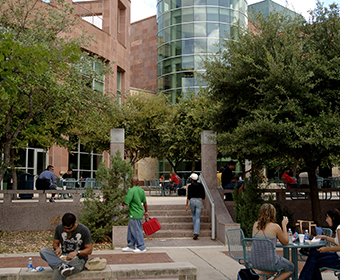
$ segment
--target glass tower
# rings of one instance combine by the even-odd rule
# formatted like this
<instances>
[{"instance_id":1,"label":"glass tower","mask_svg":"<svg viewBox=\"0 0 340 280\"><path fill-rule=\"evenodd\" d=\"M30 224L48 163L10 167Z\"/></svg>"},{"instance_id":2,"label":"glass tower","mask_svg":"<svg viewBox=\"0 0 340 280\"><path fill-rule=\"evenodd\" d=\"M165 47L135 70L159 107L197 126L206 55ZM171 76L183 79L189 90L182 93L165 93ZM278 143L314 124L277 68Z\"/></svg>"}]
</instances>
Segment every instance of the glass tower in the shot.
<instances>
[{"instance_id":1,"label":"glass tower","mask_svg":"<svg viewBox=\"0 0 340 280\"><path fill-rule=\"evenodd\" d=\"M237 39L238 29L247 25L247 0L158 0L157 5L158 39L158 76L157 81L158 91L162 91L163 94L170 96L173 103L175 103L177 97L189 91L198 92L200 87L205 85L195 76L195 72L203 71L201 62L204 55L216 54L221 44L221 38L228 36L232 39Z\"/></svg>"}]
</instances>

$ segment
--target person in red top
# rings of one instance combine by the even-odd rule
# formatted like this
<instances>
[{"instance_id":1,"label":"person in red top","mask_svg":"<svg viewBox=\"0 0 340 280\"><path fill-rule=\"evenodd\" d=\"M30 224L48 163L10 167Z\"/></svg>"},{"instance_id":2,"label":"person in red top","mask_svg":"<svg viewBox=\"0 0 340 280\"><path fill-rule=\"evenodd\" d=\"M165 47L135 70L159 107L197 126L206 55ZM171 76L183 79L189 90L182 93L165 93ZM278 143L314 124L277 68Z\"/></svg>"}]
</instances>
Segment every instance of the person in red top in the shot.
<instances>
[{"instance_id":1,"label":"person in red top","mask_svg":"<svg viewBox=\"0 0 340 280\"><path fill-rule=\"evenodd\" d=\"M291 188L295 188L297 187L297 183L296 180L295 180L290 176L287 174L291 171L290 170L289 168L285 168L284 171L283 176L282 174L282 179L284 178L286 182L288 187Z\"/></svg>"},{"instance_id":2,"label":"person in red top","mask_svg":"<svg viewBox=\"0 0 340 280\"><path fill-rule=\"evenodd\" d=\"M175 172L171 171L170 172L170 176L171 176L169 180L170 184L171 182L170 189L170 195L173 189L174 191L177 188L178 184L178 177Z\"/></svg>"}]
</instances>

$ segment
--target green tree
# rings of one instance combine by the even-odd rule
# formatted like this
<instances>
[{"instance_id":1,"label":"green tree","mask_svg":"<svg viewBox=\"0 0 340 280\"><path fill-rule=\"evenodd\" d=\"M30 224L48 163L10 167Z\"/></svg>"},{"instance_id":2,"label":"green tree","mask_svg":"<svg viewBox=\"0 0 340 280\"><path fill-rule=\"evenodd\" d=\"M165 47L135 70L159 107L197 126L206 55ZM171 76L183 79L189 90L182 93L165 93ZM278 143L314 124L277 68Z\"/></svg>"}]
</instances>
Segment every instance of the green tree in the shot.
<instances>
[{"instance_id":1,"label":"green tree","mask_svg":"<svg viewBox=\"0 0 340 280\"><path fill-rule=\"evenodd\" d=\"M170 109L169 104L164 97L157 95L152 95L144 93L139 93L141 94L128 96L126 100L120 108L120 111L114 111L111 119L118 122L115 127L124 128L125 132L125 157L129 158L131 164L134 165L137 161L150 156L157 157L157 147L159 144L159 136L157 128L163 123L165 118L169 113Z\"/></svg>"},{"instance_id":2,"label":"green tree","mask_svg":"<svg viewBox=\"0 0 340 280\"><path fill-rule=\"evenodd\" d=\"M293 19L284 14L272 13L266 18L255 14L257 20L256 31L245 30L240 34L237 42L230 40L225 42L226 51L222 52L220 57L205 62L206 68L205 78L207 82L211 99L216 105L216 110L213 116L216 130L223 134L223 141L219 142L229 152L238 154L251 160L253 164L260 166L268 159L286 159L302 160L309 174L309 181L311 185L311 207L314 221L321 222L321 212L315 175L316 168L322 164L327 164L339 154L340 136L339 92L340 86L339 55L340 51L340 32L339 7L333 3L329 9L323 8L319 2L310 22L306 23L297 18Z\"/></svg>"},{"instance_id":3,"label":"green tree","mask_svg":"<svg viewBox=\"0 0 340 280\"><path fill-rule=\"evenodd\" d=\"M192 172L194 171L195 161L199 160L201 155L201 132L205 129L209 129L211 126L210 122L205 116L212 107L204 94L202 94L194 98L186 97L179 99L176 104L172 105L171 110L163 123L159 126L158 131L160 139L160 143L157 151L158 157L166 158L171 165L175 172L182 161L187 160L192 162Z\"/></svg>"},{"instance_id":4,"label":"green tree","mask_svg":"<svg viewBox=\"0 0 340 280\"><path fill-rule=\"evenodd\" d=\"M123 200L126 195L128 190L131 185L131 181L133 174L133 169L131 165L121 158L120 150L117 150L115 157L111 156L111 168L106 168L105 163L101 162L96 173L96 181L100 186L102 194L100 197L96 196L92 189L87 189L86 193L86 197L83 203L80 222L86 225L91 232L91 235L94 242L103 240L111 236L112 230L112 226L127 225L128 221L128 208L120 206Z\"/></svg>"},{"instance_id":5,"label":"green tree","mask_svg":"<svg viewBox=\"0 0 340 280\"><path fill-rule=\"evenodd\" d=\"M108 97L93 90L89 85L89 80L102 75L107 70L104 66L102 72L86 71L89 62L97 61L96 57L91 58L81 51L81 47L85 47L91 42L91 38L84 35L74 38L65 35L75 27L79 19L74 15L71 5L62 0L53 1L53 4L47 4L39 0L16 0L10 1L0 0L0 7L0 146L3 156L0 166L0 180L2 180L7 169L11 164L14 171L14 157L19 149L33 143L40 147L47 148L54 144L62 146L69 146L68 136L81 131L79 127L84 123L88 124L87 130L95 130L95 123L89 122L102 111L101 106L109 102Z\"/></svg>"}]
</instances>

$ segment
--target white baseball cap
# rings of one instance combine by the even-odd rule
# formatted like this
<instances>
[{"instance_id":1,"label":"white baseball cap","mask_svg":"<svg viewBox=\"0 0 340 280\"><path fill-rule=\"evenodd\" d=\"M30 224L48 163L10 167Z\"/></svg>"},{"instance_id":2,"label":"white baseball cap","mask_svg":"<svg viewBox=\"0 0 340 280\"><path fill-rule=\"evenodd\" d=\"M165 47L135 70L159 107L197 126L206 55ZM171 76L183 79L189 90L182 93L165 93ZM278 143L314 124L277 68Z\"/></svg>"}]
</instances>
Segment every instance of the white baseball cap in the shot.
<instances>
[{"instance_id":1,"label":"white baseball cap","mask_svg":"<svg viewBox=\"0 0 340 280\"><path fill-rule=\"evenodd\" d=\"M198 175L196 173L192 173L190 176L191 179L195 181L199 180L198 179Z\"/></svg>"}]
</instances>

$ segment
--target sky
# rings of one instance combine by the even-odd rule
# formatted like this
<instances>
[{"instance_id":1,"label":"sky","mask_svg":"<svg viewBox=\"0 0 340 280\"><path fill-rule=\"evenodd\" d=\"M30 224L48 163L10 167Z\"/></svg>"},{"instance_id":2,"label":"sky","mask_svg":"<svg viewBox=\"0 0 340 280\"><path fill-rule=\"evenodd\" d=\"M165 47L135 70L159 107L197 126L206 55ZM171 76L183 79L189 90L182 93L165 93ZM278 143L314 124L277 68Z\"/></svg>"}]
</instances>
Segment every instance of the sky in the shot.
<instances>
[{"instance_id":1,"label":"sky","mask_svg":"<svg viewBox=\"0 0 340 280\"><path fill-rule=\"evenodd\" d=\"M156 6L157 0L131 0L131 23L151 16L156 15ZM274 0L273 1L286 7L286 2L288 2L288 8L300 13L308 19L308 10L314 9L316 1L318 0ZM321 0L322 3L324 3L324 6L330 6L328 5L335 2L340 5L340 0ZM248 5L262 1L263 0L248 0Z\"/></svg>"}]
</instances>

